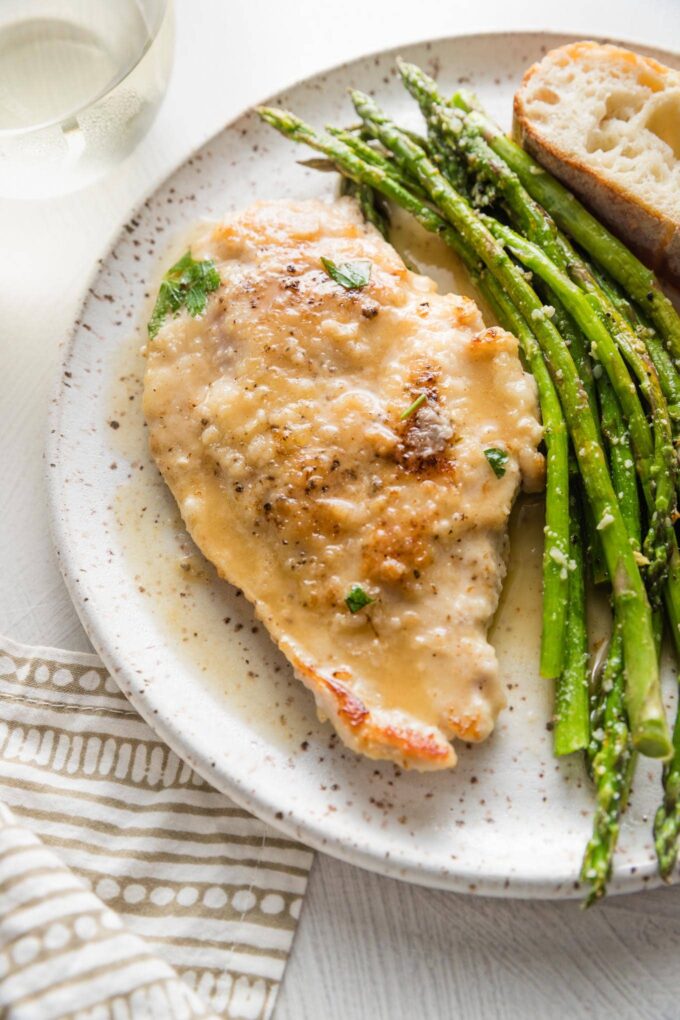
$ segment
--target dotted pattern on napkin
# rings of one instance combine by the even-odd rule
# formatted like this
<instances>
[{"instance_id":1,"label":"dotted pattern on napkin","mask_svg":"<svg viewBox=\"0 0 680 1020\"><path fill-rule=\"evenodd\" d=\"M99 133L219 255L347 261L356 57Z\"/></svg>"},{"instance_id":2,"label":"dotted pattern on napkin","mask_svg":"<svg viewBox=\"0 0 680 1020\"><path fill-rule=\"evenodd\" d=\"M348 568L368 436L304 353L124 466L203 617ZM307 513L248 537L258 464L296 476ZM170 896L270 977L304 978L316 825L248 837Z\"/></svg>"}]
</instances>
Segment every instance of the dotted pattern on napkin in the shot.
<instances>
[{"instance_id":1,"label":"dotted pattern on napkin","mask_svg":"<svg viewBox=\"0 0 680 1020\"><path fill-rule=\"evenodd\" d=\"M0 637L0 1016L13 1020L64 1018L87 1020L212 1017L264 1020L270 1018L303 901L312 852L280 835L212 789L162 742L136 713L95 656L38 648L27 648Z\"/></svg>"}]
</instances>

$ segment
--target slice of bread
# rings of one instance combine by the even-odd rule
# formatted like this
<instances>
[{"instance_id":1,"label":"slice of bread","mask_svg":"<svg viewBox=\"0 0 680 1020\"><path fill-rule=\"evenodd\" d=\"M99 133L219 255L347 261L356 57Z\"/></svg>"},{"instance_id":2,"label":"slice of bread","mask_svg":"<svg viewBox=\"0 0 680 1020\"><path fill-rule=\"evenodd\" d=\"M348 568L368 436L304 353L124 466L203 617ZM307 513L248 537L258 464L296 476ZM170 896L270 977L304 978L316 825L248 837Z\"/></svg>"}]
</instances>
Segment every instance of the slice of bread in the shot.
<instances>
[{"instance_id":1,"label":"slice of bread","mask_svg":"<svg viewBox=\"0 0 680 1020\"><path fill-rule=\"evenodd\" d=\"M514 100L514 135L529 152L586 203L590 209L653 269L680 284L680 73L651 59L612 45L581 42L554 49L526 72Z\"/></svg>"}]
</instances>

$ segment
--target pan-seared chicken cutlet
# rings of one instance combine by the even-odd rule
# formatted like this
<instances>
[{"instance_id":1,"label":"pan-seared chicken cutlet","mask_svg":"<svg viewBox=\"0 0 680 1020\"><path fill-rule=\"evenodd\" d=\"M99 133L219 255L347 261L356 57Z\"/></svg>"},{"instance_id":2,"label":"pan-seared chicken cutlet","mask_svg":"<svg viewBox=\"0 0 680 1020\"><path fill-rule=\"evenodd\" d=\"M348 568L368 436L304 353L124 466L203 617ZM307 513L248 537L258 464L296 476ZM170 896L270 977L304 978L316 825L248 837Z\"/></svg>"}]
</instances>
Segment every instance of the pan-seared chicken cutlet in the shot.
<instances>
[{"instance_id":1,"label":"pan-seared chicken cutlet","mask_svg":"<svg viewBox=\"0 0 680 1020\"><path fill-rule=\"evenodd\" d=\"M352 199L334 202L259 202L194 239L193 258L214 260L221 279L201 319L183 313L167 320L149 345L144 402L153 456L175 497L192 538L224 579L241 588L304 684L313 692L319 711L354 751L421 769L446 768L457 762L452 740L479 741L488 736L505 699L495 654L485 635L498 603L505 566L508 516L519 487L541 488L543 468L535 386L520 364L516 338L499 328L485 328L478 307L466 297L439 294L431 280L408 271L394 249L363 221Z\"/></svg>"}]
</instances>

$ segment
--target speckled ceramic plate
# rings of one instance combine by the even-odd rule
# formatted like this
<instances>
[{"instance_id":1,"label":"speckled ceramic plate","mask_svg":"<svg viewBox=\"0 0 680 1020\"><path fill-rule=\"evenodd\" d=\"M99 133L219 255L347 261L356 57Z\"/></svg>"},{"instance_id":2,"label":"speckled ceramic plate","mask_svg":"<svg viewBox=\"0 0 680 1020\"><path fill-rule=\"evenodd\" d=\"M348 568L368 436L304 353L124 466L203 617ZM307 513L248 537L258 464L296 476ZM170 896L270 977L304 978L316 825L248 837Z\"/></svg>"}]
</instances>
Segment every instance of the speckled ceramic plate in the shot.
<instances>
[{"instance_id":1,"label":"speckled ceramic plate","mask_svg":"<svg viewBox=\"0 0 680 1020\"><path fill-rule=\"evenodd\" d=\"M181 248L184 234L199 217L217 218L259 197L333 195L334 178L299 166L302 152L247 113L188 159L137 211L98 270L65 353L59 390L53 407L47 460L54 535L66 581L91 641L138 710L174 750L219 789L290 835L345 860L400 878L438 887L495 895L574 896L580 859L587 837L594 802L579 760L556 761L546 726L551 710L550 686L538 678L540 504L524 507L515 523L512 566L493 635L509 690L509 705L491 739L479 747L462 748L456 772L421 776L356 757L316 717L311 696L299 685L237 591L218 580L185 535L173 503L147 453L141 406L140 323L145 321L160 271ZM513 90L526 66L565 38L538 34L502 34L458 38L401 48L402 55L435 72L446 90L462 82L475 88L494 115L508 124ZM376 91L383 103L400 117L417 123L416 111L394 75L394 53L371 56L303 82L272 101L291 107L316 124L352 121L345 90L349 84ZM643 760L621 836L614 889L625 890L656 882L649 823L659 793L659 768ZM425 261L444 286L452 280L439 254L430 250ZM674 685L667 671L669 698Z\"/></svg>"}]
</instances>

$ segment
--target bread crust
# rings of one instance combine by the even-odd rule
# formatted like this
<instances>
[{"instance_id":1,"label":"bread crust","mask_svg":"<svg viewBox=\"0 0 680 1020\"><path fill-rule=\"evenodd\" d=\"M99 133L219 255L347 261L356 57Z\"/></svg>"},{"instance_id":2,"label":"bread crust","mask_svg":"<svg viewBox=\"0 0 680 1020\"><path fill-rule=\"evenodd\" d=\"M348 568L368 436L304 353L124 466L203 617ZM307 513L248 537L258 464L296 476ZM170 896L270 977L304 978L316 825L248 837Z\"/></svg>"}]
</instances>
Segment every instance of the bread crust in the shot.
<instances>
[{"instance_id":1,"label":"bread crust","mask_svg":"<svg viewBox=\"0 0 680 1020\"><path fill-rule=\"evenodd\" d=\"M675 284L680 286L680 223L648 204L640 197L583 160L547 139L531 120L525 105L526 88L534 76L543 72L542 61L531 66L525 73L514 98L513 113L513 136L542 165L584 202L588 207L607 227L630 247L649 267ZM614 46L585 41L568 45L549 52L544 60L559 54L577 63L582 56L595 50L604 51L608 60L631 63L663 78L670 70L654 60Z\"/></svg>"}]
</instances>

